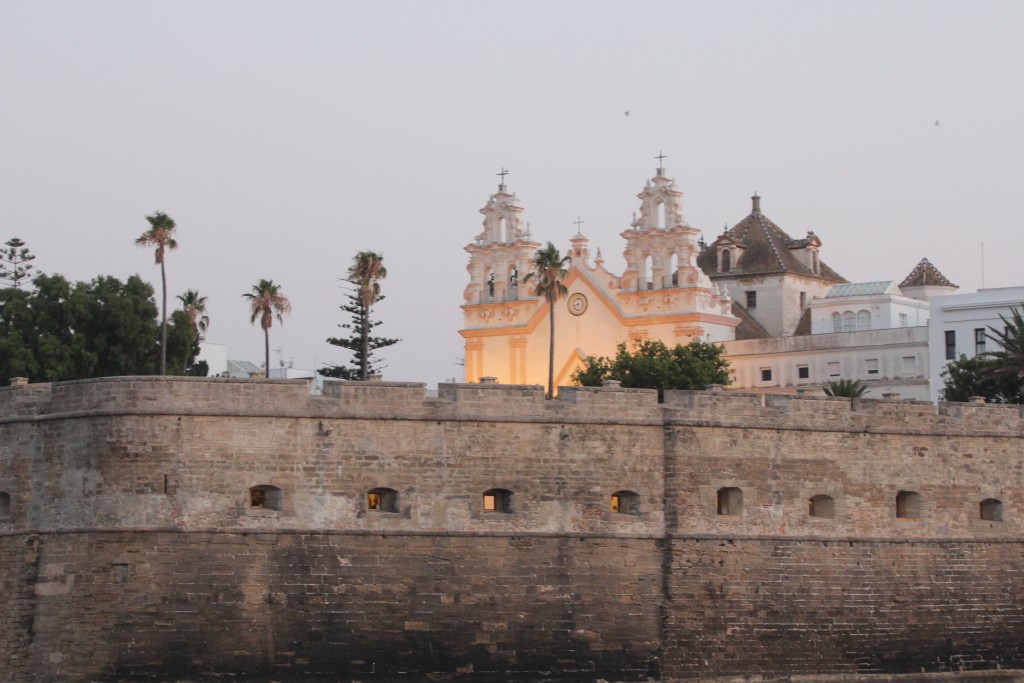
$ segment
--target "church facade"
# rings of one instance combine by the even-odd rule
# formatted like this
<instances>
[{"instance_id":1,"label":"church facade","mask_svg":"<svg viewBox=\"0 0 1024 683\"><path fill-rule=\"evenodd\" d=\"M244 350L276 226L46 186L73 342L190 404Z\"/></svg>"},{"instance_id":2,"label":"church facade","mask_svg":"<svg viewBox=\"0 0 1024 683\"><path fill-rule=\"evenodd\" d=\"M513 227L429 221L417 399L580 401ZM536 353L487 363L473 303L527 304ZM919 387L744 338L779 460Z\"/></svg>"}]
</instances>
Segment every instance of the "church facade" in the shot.
<instances>
[{"instance_id":1,"label":"church facade","mask_svg":"<svg viewBox=\"0 0 1024 683\"><path fill-rule=\"evenodd\" d=\"M613 355L619 341L657 339L670 346L685 344L696 338L722 343L735 338L741 319L733 313L733 303L727 288L712 281L698 264L701 248L697 240L700 231L688 224L682 213L682 192L660 167L638 195L641 210L624 233L626 269L619 275L606 270L599 248L592 256L587 238L579 232L572 238L566 286L569 293L555 304L555 385L566 385L588 355ZM502 384L546 384L549 357L550 307L523 278L532 270L532 258L539 246L521 220L523 207L503 183L482 208L484 229L468 247L470 282L463 295L466 382L490 378Z\"/></svg>"}]
</instances>

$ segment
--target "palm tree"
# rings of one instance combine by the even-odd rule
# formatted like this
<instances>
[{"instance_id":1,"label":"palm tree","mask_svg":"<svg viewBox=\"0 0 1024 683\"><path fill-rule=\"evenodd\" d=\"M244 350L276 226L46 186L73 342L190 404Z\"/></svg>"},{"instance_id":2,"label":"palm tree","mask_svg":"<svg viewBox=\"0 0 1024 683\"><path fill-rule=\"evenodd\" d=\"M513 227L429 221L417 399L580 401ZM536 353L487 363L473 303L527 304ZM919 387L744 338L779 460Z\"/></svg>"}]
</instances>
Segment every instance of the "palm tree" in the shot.
<instances>
[{"instance_id":1,"label":"palm tree","mask_svg":"<svg viewBox=\"0 0 1024 683\"><path fill-rule=\"evenodd\" d=\"M867 393L867 385L860 380L841 379L836 381L828 381L822 388L826 396L834 397L857 398L861 397Z\"/></svg>"},{"instance_id":2,"label":"palm tree","mask_svg":"<svg viewBox=\"0 0 1024 683\"><path fill-rule=\"evenodd\" d=\"M167 319L167 289L165 267L165 251L177 249L177 243L174 237L176 225L173 219L163 212L157 212L145 218L150 223L150 228L135 240L135 245L143 247L156 246L155 263L160 265L162 284L161 355L161 375L166 375Z\"/></svg>"},{"instance_id":3,"label":"palm tree","mask_svg":"<svg viewBox=\"0 0 1024 683\"><path fill-rule=\"evenodd\" d=\"M283 315L291 313L291 306L289 300L280 290L280 285L276 284L271 280L262 279L252 287L252 292L243 294L243 297L250 299L251 313L251 323L255 323L258 317L265 336L265 376L269 379L269 330L275 317L283 325Z\"/></svg>"},{"instance_id":4,"label":"palm tree","mask_svg":"<svg viewBox=\"0 0 1024 683\"><path fill-rule=\"evenodd\" d=\"M189 319L192 329L194 340L197 344L202 338L209 326L209 317L205 314L207 297L201 295L195 290L189 289L183 294L176 297L183 303L183 308Z\"/></svg>"},{"instance_id":5,"label":"palm tree","mask_svg":"<svg viewBox=\"0 0 1024 683\"><path fill-rule=\"evenodd\" d=\"M360 380L364 381L368 378L369 338L370 322L369 317L371 306L380 299L380 281L386 278L387 272L383 264L383 255L370 251L360 251L355 256L348 273L348 280L357 286L359 299L362 309L361 339L362 347L360 375Z\"/></svg>"},{"instance_id":6,"label":"palm tree","mask_svg":"<svg viewBox=\"0 0 1024 683\"><path fill-rule=\"evenodd\" d=\"M537 251L532 262L533 270L524 277L524 282L533 281L535 286L534 295L543 297L548 303L550 335L549 348L549 364L547 398L553 398L554 366L554 350L555 328L554 316L555 306L559 299L567 295L568 291L563 281L568 274L567 265L570 260L568 255L563 257L552 243L548 242L545 247Z\"/></svg>"},{"instance_id":7,"label":"palm tree","mask_svg":"<svg viewBox=\"0 0 1024 683\"><path fill-rule=\"evenodd\" d=\"M1000 345L1001 350L988 352L983 355L993 359L995 363L988 371L989 377L1015 380L1019 387L1024 391L1024 308L1015 307L1011 309L1011 315L1009 319L1002 315L1003 329L999 330L991 326L986 336Z\"/></svg>"}]
</instances>

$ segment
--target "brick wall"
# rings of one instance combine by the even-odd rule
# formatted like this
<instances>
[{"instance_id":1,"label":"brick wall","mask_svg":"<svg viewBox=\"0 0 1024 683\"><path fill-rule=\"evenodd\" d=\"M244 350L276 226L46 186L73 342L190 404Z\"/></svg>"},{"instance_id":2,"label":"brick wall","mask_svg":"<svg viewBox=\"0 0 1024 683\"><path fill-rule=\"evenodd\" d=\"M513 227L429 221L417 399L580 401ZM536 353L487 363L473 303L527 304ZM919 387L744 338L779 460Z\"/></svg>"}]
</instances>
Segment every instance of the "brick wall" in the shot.
<instances>
[{"instance_id":1,"label":"brick wall","mask_svg":"<svg viewBox=\"0 0 1024 683\"><path fill-rule=\"evenodd\" d=\"M343 676L421 680L430 672L458 673L480 680L535 680L539 671L550 671L555 678L641 680L658 675L659 619L661 584L660 554L652 551L654 541L557 537L272 533L141 532L48 535L43 538L35 622L37 636L27 651L35 673L42 680L114 680L159 675L169 680L243 676L276 681L338 680Z\"/></svg>"},{"instance_id":2,"label":"brick wall","mask_svg":"<svg viewBox=\"0 0 1024 683\"><path fill-rule=\"evenodd\" d=\"M1024 669L1024 635L1022 413L1018 407L813 398L671 391L662 405L649 390L563 389L558 400L546 401L540 388L497 385L442 385L437 398L425 398L422 384L329 383L323 396L309 396L305 382L150 378L113 379L0 389L0 491L11 493L11 515L0 523L0 666L19 680L121 680L173 674L188 681L212 674L280 681L399 678L430 673L491 681L552 671L552 680L637 680L759 675L850 676ZM514 492L512 514L484 511L482 493L496 487ZM398 493L395 512L368 510L368 491L380 486ZM251 507L250 487L279 488L280 510ZM897 518L895 497L903 490L920 495L920 517ZM611 512L611 495L636 492L636 515ZM721 489L741 489L742 508L719 514ZM980 519L978 505L987 498L1002 502L1002 521ZM811 516L808 500L822 494L832 498L832 516Z\"/></svg>"}]
</instances>

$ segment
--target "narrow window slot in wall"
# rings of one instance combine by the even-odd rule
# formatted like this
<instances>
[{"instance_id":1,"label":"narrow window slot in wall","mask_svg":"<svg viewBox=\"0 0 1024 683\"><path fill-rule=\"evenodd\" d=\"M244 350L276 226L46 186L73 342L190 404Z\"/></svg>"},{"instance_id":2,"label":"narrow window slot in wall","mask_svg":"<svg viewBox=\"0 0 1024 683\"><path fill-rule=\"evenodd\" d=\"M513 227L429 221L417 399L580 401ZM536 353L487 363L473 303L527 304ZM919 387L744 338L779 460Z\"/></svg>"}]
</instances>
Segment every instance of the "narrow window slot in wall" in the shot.
<instances>
[{"instance_id":1,"label":"narrow window slot in wall","mask_svg":"<svg viewBox=\"0 0 1024 683\"><path fill-rule=\"evenodd\" d=\"M823 494L813 496L809 500L809 516L828 519L834 518L835 512L835 506L834 499L830 496Z\"/></svg>"},{"instance_id":2,"label":"narrow window slot in wall","mask_svg":"<svg viewBox=\"0 0 1024 683\"><path fill-rule=\"evenodd\" d=\"M367 494L367 509L371 511L386 512L390 512L394 513L399 511L398 498L398 492L394 489L383 487L380 487L369 490Z\"/></svg>"},{"instance_id":3,"label":"narrow window slot in wall","mask_svg":"<svg viewBox=\"0 0 1024 683\"><path fill-rule=\"evenodd\" d=\"M897 494L896 505L896 518L915 519L922 517L921 504L921 498L918 493L910 491L901 491Z\"/></svg>"},{"instance_id":4,"label":"narrow window slot in wall","mask_svg":"<svg viewBox=\"0 0 1024 683\"><path fill-rule=\"evenodd\" d=\"M736 487L723 487L717 491L717 514L721 516L741 516L743 509L743 494L741 489Z\"/></svg>"},{"instance_id":5,"label":"narrow window slot in wall","mask_svg":"<svg viewBox=\"0 0 1024 683\"><path fill-rule=\"evenodd\" d=\"M980 507L980 519L987 521L992 521L1003 522L1003 507L1002 502L997 499L990 499L981 500Z\"/></svg>"},{"instance_id":6,"label":"narrow window slot in wall","mask_svg":"<svg viewBox=\"0 0 1024 683\"><path fill-rule=\"evenodd\" d=\"M483 511L487 512L511 514L513 511L513 496L512 492L504 489L491 489L484 492L483 496L482 505Z\"/></svg>"},{"instance_id":7,"label":"narrow window slot in wall","mask_svg":"<svg viewBox=\"0 0 1024 683\"><path fill-rule=\"evenodd\" d=\"M638 514L639 510L639 495L633 491L623 490L614 493L611 497L611 511L616 513L625 514Z\"/></svg>"}]
</instances>

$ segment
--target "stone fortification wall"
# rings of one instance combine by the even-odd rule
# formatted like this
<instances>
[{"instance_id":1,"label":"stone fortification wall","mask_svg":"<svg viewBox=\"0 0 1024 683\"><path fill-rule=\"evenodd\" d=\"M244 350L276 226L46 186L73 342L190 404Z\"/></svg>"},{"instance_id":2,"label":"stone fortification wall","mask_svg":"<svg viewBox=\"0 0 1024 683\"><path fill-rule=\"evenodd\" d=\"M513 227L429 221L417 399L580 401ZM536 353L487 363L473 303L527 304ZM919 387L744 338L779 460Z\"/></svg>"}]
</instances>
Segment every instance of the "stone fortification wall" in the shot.
<instances>
[{"instance_id":1,"label":"stone fortification wall","mask_svg":"<svg viewBox=\"0 0 1024 683\"><path fill-rule=\"evenodd\" d=\"M0 389L0 493L10 496L8 515L0 518L0 664L15 680L113 680L227 675L243 680L389 680L432 673L479 680L534 679L540 671L554 680L643 680L766 674L864 675L1024 668L1022 413L1019 408L696 392L669 393L663 405L647 390L563 388L559 400L545 401L540 387L442 384L437 398L427 398L421 384L332 383L317 397L300 381L119 378ZM484 510L484 491L508 491L509 512ZM393 510L368 509L372 490L391 491ZM252 507L253 488L274 492L265 507ZM897 508L897 497L915 494L909 515ZM623 511L611 510L612 495L620 494Z\"/></svg>"}]
</instances>

